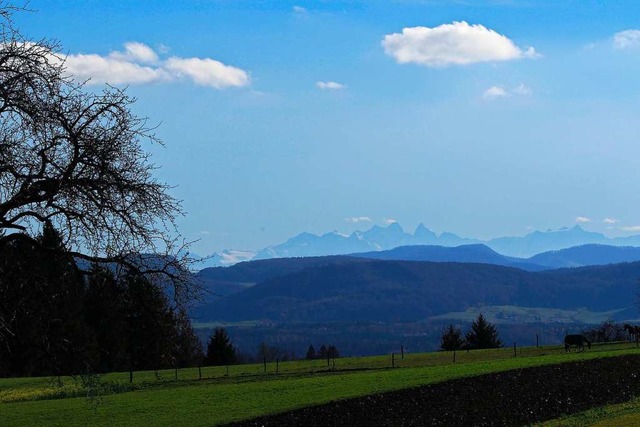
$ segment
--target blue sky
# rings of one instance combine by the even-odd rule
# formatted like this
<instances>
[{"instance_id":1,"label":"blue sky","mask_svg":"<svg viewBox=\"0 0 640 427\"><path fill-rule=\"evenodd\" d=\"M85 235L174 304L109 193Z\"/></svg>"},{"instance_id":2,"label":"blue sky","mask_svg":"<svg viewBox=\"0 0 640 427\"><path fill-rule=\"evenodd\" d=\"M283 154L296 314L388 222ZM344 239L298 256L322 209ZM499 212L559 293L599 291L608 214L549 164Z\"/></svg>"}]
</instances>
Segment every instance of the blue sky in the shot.
<instances>
[{"instance_id":1,"label":"blue sky","mask_svg":"<svg viewBox=\"0 0 640 427\"><path fill-rule=\"evenodd\" d=\"M367 1L86 1L30 0L34 13L19 13L14 20L23 33L33 38L56 38L68 56L69 69L80 78L92 77L88 90L98 90L104 81L127 87L136 98L135 112L161 124L157 132L167 147L150 147L161 179L176 186L172 193L182 200L188 215L180 221L181 231L189 240L200 239L193 249L204 254L227 248L254 250L304 231L319 233L335 230L346 233L395 220L411 231L420 221L437 232L450 231L469 237L488 238L573 225L615 236L640 233L640 137L640 9L634 1Z\"/></svg>"}]
</instances>

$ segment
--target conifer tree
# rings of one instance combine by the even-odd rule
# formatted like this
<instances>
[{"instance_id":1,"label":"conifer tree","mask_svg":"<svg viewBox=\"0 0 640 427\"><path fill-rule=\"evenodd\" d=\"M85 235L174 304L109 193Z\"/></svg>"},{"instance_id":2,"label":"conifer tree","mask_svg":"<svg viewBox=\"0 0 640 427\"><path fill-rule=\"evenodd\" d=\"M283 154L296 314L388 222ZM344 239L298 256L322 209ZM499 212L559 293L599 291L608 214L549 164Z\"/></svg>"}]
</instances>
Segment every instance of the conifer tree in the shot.
<instances>
[{"instance_id":1,"label":"conifer tree","mask_svg":"<svg viewBox=\"0 0 640 427\"><path fill-rule=\"evenodd\" d=\"M205 365L213 366L222 365L228 365L237 363L237 357L235 348L232 344L230 339L225 329L218 326L210 337L207 348L207 353L205 361Z\"/></svg>"},{"instance_id":2,"label":"conifer tree","mask_svg":"<svg viewBox=\"0 0 640 427\"><path fill-rule=\"evenodd\" d=\"M461 329L457 328L451 324L446 328L444 329L442 334L440 338L440 349L446 351L451 351L461 349L463 342Z\"/></svg>"},{"instance_id":3,"label":"conifer tree","mask_svg":"<svg viewBox=\"0 0 640 427\"><path fill-rule=\"evenodd\" d=\"M478 349L497 348L502 347L502 343L498 336L498 332L495 326L486 321L485 317L480 313L477 318L472 322L471 330L467 332L466 339L471 349Z\"/></svg>"},{"instance_id":4,"label":"conifer tree","mask_svg":"<svg viewBox=\"0 0 640 427\"><path fill-rule=\"evenodd\" d=\"M313 345L310 345L308 348L306 355L306 359L309 360L317 359L315 358L317 357L315 349Z\"/></svg>"},{"instance_id":5,"label":"conifer tree","mask_svg":"<svg viewBox=\"0 0 640 427\"><path fill-rule=\"evenodd\" d=\"M322 344L317 354L317 357L323 359L327 357L327 350L328 352L326 345Z\"/></svg>"}]
</instances>

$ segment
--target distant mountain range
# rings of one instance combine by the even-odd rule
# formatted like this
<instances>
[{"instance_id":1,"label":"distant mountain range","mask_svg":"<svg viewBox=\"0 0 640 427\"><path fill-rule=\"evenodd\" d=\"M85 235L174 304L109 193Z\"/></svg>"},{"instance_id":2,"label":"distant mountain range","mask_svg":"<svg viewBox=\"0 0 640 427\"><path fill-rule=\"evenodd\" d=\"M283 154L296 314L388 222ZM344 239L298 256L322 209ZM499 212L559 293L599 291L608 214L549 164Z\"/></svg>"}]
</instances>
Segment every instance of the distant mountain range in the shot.
<instances>
[{"instance_id":1,"label":"distant mountain range","mask_svg":"<svg viewBox=\"0 0 640 427\"><path fill-rule=\"evenodd\" d=\"M454 247L473 244L482 244L496 252L507 257L529 258L544 252L555 251L582 245L593 244L623 247L640 246L640 235L625 237L609 238L600 233L586 231L579 226L544 232L536 231L521 237L503 237L484 241L461 237L455 234L446 232L437 234L421 224L411 233L406 233L397 222L385 227L375 226L366 231L356 231L349 235L344 235L333 231L319 236L311 233L302 233L280 244L267 247L257 252L228 250L212 256L201 264L201 268L216 266L228 266L242 261L294 257L304 257L348 254L389 250L402 246L435 246Z\"/></svg>"},{"instance_id":2,"label":"distant mountain range","mask_svg":"<svg viewBox=\"0 0 640 427\"><path fill-rule=\"evenodd\" d=\"M617 321L635 321L638 309L635 300L640 274L640 262L626 262L640 259L640 248L587 245L544 253L525 259L503 256L481 243L450 248L430 245L404 246L390 250L348 255L271 259L243 262L232 266L202 269L196 276L210 292L205 301L192 308L191 315L205 336L209 328L222 322L242 349L252 349L265 340L302 351L310 344L329 340L352 354L369 354L394 350L398 343L405 343L405 348L436 349L442 326L450 322L464 327L479 312L483 312L500 325L501 336L509 342L528 343L538 334L548 343L559 343L567 330L580 331L588 323L597 323L612 315ZM610 264L575 267L584 264Z\"/></svg>"},{"instance_id":3,"label":"distant mountain range","mask_svg":"<svg viewBox=\"0 0 640 427\"><path fill-rule=\"evenodd\" d=\"M497 253L487 246L480 244L474 244L455 247L432 246L428 245L404 246L385 251L377 251L346 255L315 257L281 258L244 262L228 267L207 268L200 271L196 276L214 296L212 300L244 290L256 284L311 268L329 265L339 265L366 262L372 260L401 261L419 261L456 263L464 268L465 263L486 264L515 268L532 272L554 269L624 263L640 261L640 248L632 247L618 247L603 245L586 245L555 251L546 252L526 259L506 256Z\"/></svg>"},{"instance_id":4,"label":"distant mountain range","mask_svg":"<svg viewBox=\"0 0 640 427\"><path fill-rule=\"evenodd\" d=\"M517 268L529 271L537 271L564 268L611 264L640 261L640 247L621 247L605 245L589 244L554 251L544 252L528 258L509 257L500 254L483 244L473 244L454 247L430 246L404 246L385 251L381 251L353 254L352 257L386 260L449 262L492 264Z\"/></svg>"},{"instance_id":5,"label":"distant mountain range","mask_svg":"<svg viewBox=\"0 0 640 427\"><path fill-rule=\"evenodd\" d=\"M446 262L445 263L356 259L345 257L307 259L290 260L286 270L267 268L268 263L252 269L237 270L231 275L224 275L224 269L213 269L220 279L235 280L246 285L255 280L254 285L220 299L211 301L198 307L194 313L196 318L208 321L239 321L262 320L278 322L328 322L351 321L414 322L455 311L462 311L475 306L499 306L544 307L558 309L576 309L584 307L590 310L599 311L633 308L637 282L640 275L640 262L534 272L496 265Z\"/></svg>"}]
</instances>

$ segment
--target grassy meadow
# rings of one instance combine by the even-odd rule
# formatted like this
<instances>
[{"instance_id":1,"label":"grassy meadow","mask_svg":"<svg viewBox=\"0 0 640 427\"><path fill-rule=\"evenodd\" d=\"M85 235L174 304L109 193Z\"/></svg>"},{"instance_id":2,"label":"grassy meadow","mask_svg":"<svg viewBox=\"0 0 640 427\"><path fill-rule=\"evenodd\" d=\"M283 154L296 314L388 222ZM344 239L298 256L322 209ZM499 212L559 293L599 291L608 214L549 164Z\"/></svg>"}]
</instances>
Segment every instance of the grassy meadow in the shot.
<instances>
[{"instance_id":1,"label":"grassy meadow","mask_svg":"<svg viewBox=\"0 0 640 427\"><path fill-rule=\"evenodd\" d=\"M538 424L537 427L581 427L585 426L602 427L634 427L640 425L640 398L636 398L627 402L619 404L605 406L591 409L587 411Z\"/></svg>"},{"instance_id":2,"label":"grassy meadow","mask_svg":"<svg viewBox=\"0 0 640 427\"><path fill-rule=\"evenodd\" d=\"M326 360L296 361L267 364L266 373L262 364L201 368L202 380L198 368L180 369L177 373L173 370L134 372L133 383L129 385L129 373L113 373L100 376L100 385L88 388L72 378L20 378L0 380L0 410L3 426L50 425L101 425L118 426L148 424L209 426L341 399L429 384L456 378L512 369L627 354L640 353L634 343L617 343L605 345L595 345L587 352L566 354L560 346L518 348L516 358L513 348L456 352L456 364L452 352L441 352L399 355L394 357L395 368L391 367L391 355L370 357L337 359L328 366Z\"/></svg>"}]
</instances>

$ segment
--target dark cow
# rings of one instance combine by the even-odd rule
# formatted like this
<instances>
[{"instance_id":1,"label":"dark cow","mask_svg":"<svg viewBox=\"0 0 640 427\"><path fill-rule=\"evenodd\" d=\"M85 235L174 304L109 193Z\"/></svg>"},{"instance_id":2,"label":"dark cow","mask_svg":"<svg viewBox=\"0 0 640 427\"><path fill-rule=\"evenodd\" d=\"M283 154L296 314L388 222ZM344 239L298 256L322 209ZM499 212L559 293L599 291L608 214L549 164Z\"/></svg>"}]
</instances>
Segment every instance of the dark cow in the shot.
<instances>
[{"instance_id":1,"label":"dark cow","mask_svg":"<svg viewBox=\"0 0 640 427\"><path fill-rule=\"evenodd\" d=\"M588 338L583 335L566 335L564 339L565 348L565 352L570 352L570 346L576 346L577 351L584 351L584 344L586 343L588 348L591 349L591 342Z\"/></svg>"}]
</instances>

